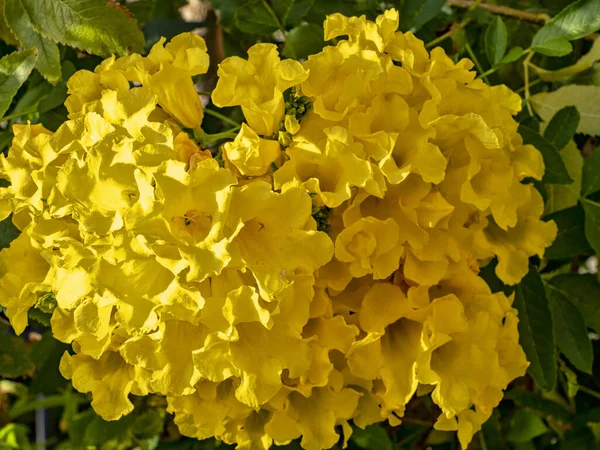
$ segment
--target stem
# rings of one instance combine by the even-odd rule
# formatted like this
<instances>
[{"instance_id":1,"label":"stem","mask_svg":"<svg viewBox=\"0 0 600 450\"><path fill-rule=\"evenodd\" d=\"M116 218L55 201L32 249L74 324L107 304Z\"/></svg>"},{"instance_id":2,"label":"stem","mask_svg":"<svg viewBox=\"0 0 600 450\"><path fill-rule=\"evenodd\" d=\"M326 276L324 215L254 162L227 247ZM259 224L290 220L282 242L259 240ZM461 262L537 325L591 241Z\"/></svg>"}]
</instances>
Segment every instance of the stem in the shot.
<instances>
[{"instance_id":1,"label":"stem","mask_svg":"<svg viewBox=\"0 0 600 450\"><path fill-rule=\"evenodd\" d=\"M478 8L494 14L511 17L523 21L543 24L549 20L550 16L544 13L533 13L503 6L485 3L480 3L481 0L447 0L447 4L452 7L473 9Z\"/></svg>"},{"instance_id":2,"label":"stem","mask_svg":"<svg viewBox=\"0 0 600 450\"><path fill-rule=\"evenodd\" d=\"M464 45L469 55L475 64L476 67L480 74L481 78L483 78L486 83L490 85L489 80L487 77L487 72L484 72L482 67L478 60L469 43L468 42Z\"/></svg>"},{"instance_id":3,"label":"stem","mask_svg":"<svg viewBox=\"0 0 600 450\"><path fill-rule=\"evenodd\" d=\"M493 67L487 71L480 74L479 77L480 78L484 78L485 80L487 76L491 74L496 72L499 68L499 66L494 66L496 67Z\"/></svg>"},{"instance_id":4,"label":"stem","mask_svg":"<svg viewBox=\"0 0 600 450\"><path fill-rule=\"evenodd\" d=\"M542 82L542 79L539 78L529 84L529 87L532 87ZM524 91L525 90L525 86L523 86L515 91L516 93L520 93Z\"/></svg>"},{"instance_id":5,"label":"stem","mask_svg":"<svg viewBox=\"0 0 600 450\"><path fill-rule=\"evenodd\" d=\"M480 446L482 450L488 450L486 441L482 431L481 429L478 433L479 437Z\"/></svg>"},{"instance_id":6,"label":"stem","mask_svg":"<svg viewBox=\"0 0 600 450\"><path fill-rule=\"evenodd\" d=\"M198 91L198 94L201 95L210 97L212 93L213 92L205 91Z\"/></svg>"},{"instance_id":7,"label":"stem","mask_svg":"<svg viewBox=\"0 0 600 450\"><path fill-rule=\"evenodd\" d=\"M403 422L430 427L434 426L433 425L433 422L425 420L408 417L403 417L401 418L402 422Z\"/></svg>"},{"instance_id":8,"label":"stem","mask_svg":"<svg viewBox=\"0 0 600 450\"><path fill-rule=\"evenodd\" d=\"M207 114L220 119L223 121L228 123L239 128L242 126L239 123L232 119L220 113L210 109L206 109L203 111Z\"/></svg>"},{"instance_id":9,"label":"stem","mask_svg":"<svg viewBox=\"0 0 600 450\"><path fill-rule=\"evenodd\" d=\"M529 114L533 117L533 111L531 105L529 101L530 97L529 72L529 64L534 54L532 51L525 59L523 62L524 68L524 90L526 102Z\"/></svg>"},{"instance_id":10,"label":"stem","mask_svg":"<svg viewBox=\"0 0 600 450\"><path fill-rule=\"evenodd\" d=\"M579 390L588 394L598 399L600 399L600 393L597 392L585 386L579 385L578 388Z\"/></svg>"},{"instance_id":11,"label":"stem","mask_svg":"<svg viewBox=\"0 0 600 450\"><path fill-rule=\"evenodd\" d=\"M434 46L453 35L456 29L464 28L467 24L471 22L471 18L465 18L464 20L457 25L452 27L451 28L450 30L441 35L429 42L425 44L425 47L428 48Z\"/></svg>"},{"instance_id":12,"label":"stem","mask_svg":"<svg viewBox=\"0 0 600 450\"><path fill-rule=\"evenodd\" d=\"M38 112L34 110L28 110L30 111L25 111L5 116L1 118L0 117L0 122L11 120L24 116Z\"/></svg>"},{"instance_id":13,"label":"stem","mask_svg":"<svg viewBox=\"0 0 600 450\"><path fill-rule=\"evenodd\" d=\"M20 407L15 407L10 411L8 416L11 421L27 413L35 410L39 408L52 408L66 406L67 403L72 401L80 404L89 402L84 396L75 396L69 395L57 395L48 397L28 403Z\"/></svg>"},{"instance_id":14,"label":"stem","mask_svg":"<svg viewBox=\"0 0 600 450\"><path fill-rule=\"evenodd\" d=\"M230 139L235 138L236 134L240 127L239 125L235 127L230 129L223 132L212 134L205 134L199 137L201 143L201 147L206 148L210 144L219 140L226 139Z\"/></svg>"}]
</instances>

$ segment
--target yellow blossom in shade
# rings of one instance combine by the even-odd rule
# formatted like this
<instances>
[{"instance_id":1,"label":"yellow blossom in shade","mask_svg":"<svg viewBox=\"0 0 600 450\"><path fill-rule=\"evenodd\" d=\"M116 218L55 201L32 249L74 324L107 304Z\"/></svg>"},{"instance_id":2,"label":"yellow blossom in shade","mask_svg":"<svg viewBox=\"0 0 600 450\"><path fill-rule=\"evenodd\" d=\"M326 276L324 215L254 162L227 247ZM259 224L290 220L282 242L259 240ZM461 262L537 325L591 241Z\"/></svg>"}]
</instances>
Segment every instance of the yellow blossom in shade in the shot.
<instances>
[{"instance_id":1,"label":"yellow blossom in shade","mask_svg":"<svg viewBox=\"0 0 600 450\"><path fill-rule=\"evenodd\" d=\"M279 142L277 141L260 138L253 129L242 123L241 129L233 142L225 143L223 147L226 157L239 171L243 176L260 176L266 173L269 169L271 165L279 156L281 152Z\"/></svg>"},{"instance_id":2,"label":"yellow blossom in shade","mask_svg":"<svg viewBox=\"0 0 600 450\"><path fill-rule=\"evenodd\" d=\"M280 60L276 46L272 44L256 44L248 50L248 61L238 57L229 57L219 65L218 73L219 79L216 87L212 94L212 101L219 107L240 105L249 126L257 133L264 136L272 136L278 128L284 117L284 109L283 92L305 80L308 74L299 62L292 60Z\"/></svg>"}]
</instances>

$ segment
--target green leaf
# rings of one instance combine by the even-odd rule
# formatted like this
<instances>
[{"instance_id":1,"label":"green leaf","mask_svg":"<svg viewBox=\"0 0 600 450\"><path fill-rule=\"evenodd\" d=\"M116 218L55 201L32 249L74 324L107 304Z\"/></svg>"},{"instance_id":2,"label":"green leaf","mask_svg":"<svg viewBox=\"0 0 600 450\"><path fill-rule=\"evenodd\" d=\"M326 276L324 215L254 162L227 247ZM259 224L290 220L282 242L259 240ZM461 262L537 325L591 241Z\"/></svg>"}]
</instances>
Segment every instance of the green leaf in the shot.
<instances>
[{"instance_id":1,"label":"green leaf","mask_svg":"<svg viewBox=\"0 0 600 450\"><path fill-rule=\"evenodd\" d=\"M287 25L293 25L299 23L301 19L305 17L312 7L316 0L271 0L272 9L278 17L280 22L283 27Z\"/></svg>"},{"instance_id":2,"label":"green leaf","mask_svg":"<svg viewBox=\"0 0 600 450\"><path fill-rule=\"evenodd\" d=\"M15 52L0 59L0 118L2 118L8 109L11 103L13 98L19 89L28 77L36 63L37 53L36 49L29 49L19 52Z\"/></svg>"},{"instance_id":3,"label":"green leaf","mask_svg":"<svg viewBox=\"0 0 600 450\"><path fill-rule=\"evenodd\" d=\"M308 55L316 53L320 51L324 44L323 31L323 27L315 24L303 23L290 30L287 34L282 54L286 57L297 59L304 59L308 57Z\"/></svg>"},{"instance_id":4,"label":"green leaf","mask_svg":"<svg viewBox=\"0 0 600 450\"><path fill-rule=\"evenodd\" d=\"M600 2L597 0L578 0L565 8L542 27L535 35L532 42L532 47L543 45L551 41L561 38L569 41L581 38L600 29Z\"/></svg>"},{"instance_id":5,"label":"green leaf","mask_svg":"<svg viewBox=\"0 0 600 450\"><path fill-rule=\"evenodd\" d=\"M145 439L151 438L153 436L159 435L162 433L164 426L165 412L164 408L159 410L151 410L145 411L134 419L135 421L133 425L133 429L136 436Z\"/></svg>"},{"instance_id":6,"label":"green leaf","mask_svg":"<svg viewBox=\"0 0 600 450\"><path fill-rule=\"evenodd\" d=\"M445 0L404 0L400 12L400 23L399 27L401 31L409 30L413 32L417 31L436 16L445 4Z\"/></svg>"},{"instance_id":7,"label":"green leaf","mask_svg":"<svg viewBox=\"0 0 600 450\"><path fill-rule=\"evenodd\" d=\"M273 33L280 28L280 25L277 18L274 13L265 2L255 0L236 9L235 14L235 25L243 32L255 35L265 35Z\"/></svg>"},{"instance_id":8,"label":"green leaf","mask_svg":"<svg viewBox=\"0 0 600 450\"><path fill-rule=\"evenodd\" d=\"M20 232L15 226L12 222L12 215L7 218L1 221L0 222L0 250L9 247L11 242L19 236Z\"/></svg>"},{"instance_id":9,"label":"green leaf","mask_svg":"<svg viewBox=\"0 0 600 450\"><path fill-rule=\"evenodd\" d=\"M503 21L498 15L494 18L487 28L484 39L486 55L491 65L494 66L501 61L506 51L507 43L507 31L506 26Z\"/></svg>"},{"instance_id":10,"label":"green leaf","mask_svg":"<svg viewBox=\"0 0 600 450\"><path fill-rule=\"evenodd\" d=\"M135 17L139 23L145 23L159 18L174 19L180 19L181 15L179 12L178 7L182 6L182 2L177 0L138 0L132 3L127 3L127 8Z\"/></svg>"},{"instance_id":11,"label":"green leaf","mask_svg":"<svg viewBox=\"0 0 600 450\"><path fill-rule=\"evenodd\" d=\"M567 106L557 112L552 118L545 129L544 138L554 145L555 148L561 150L569 143L575 134L580 120L580 114L574 106Z\"/></svg>"},{"instance_id":12,"label":"green leaf","mask_svg":"<svg viewBox=\"0 0 600 450\"><path fill-rule=\"evenodd\" d=\"M577 128L577 132L591 135L600 135L600 87L596 86L574 85L568 85L560 88L552 92L545 92L534 95L530 99L531 104L536 112L546 123L560 110L566 106L572 106L576 107L581 117L579 124Z\"/></svg>"},{"instance_id":13,"label":"green leaf","mask_svg":"<svg viewBox=\"0 0 600 450\"><path fill-rule=\"evenodd\" d=\"M567 40L561 37L556 38L536 45L532 45L532 50L535 52L540 53L547 56L558 57L564 56L570 54L573 49L571 43Z\"/></svg>"},{"instance_id":14,"label":"green leaf","mask_svg":"<svg viewBox=\"0 0 600 450\"><path fill-rule=\"evenodd\" d=\"M3 450L11 449L22 450L31 450L32 447L28 439L28 428L22 424L11 423L0 429L0 448Z\"/></svg>"},{"instance_id":15,"label":"green leaf","mask_svg":"<svg viewBox=\"0 0 600 450\"><path fill-rule=\"evenodd\" d=\"M553 390L555 385L557 370L555 350L555 339L553 329L552 316L549 308L541 278L534 267L530 267L529 271L515 291L514 305L518 311L519 321L518 327L519 333L519 340L530 363L527 371L542 390L549 391Z\"/></svg>"},{"instance_id":16,"label":"green leaf","mask_svg":"<svg viewBox=\"0 0 600 450\"><path fill-rule=\"evenodd\" d=\"M5 7L5 16L12 31L24 48L36 48L38 52L38 56L36 66L39 71L50 83L55 84L61 79L61 70L59 50L57 44L51 40L44 37L34 30L29 17L23 7L20 0L6 0Z\"/></svg>"},{"instance_id":17,"label":"green leaf","mask_svg":"<svg viewBox=\"0 0 600 450\"><path fill-rule=\"evenodd\" d=\"M531 412L519 408L514 415L510 423L510 428L506 436L507 440L514 443L523 443L531 441L531 440L544 434L548 431L548 428L539 416Z\"/></svg>"},{"instance_id":18,"label":"green leaf","mask_svg":"<svg viewBox=\"0 0 600 450\"><path fill-rule=\"evenodd\" d=\"M522 135L524 144L530 144L537 148L543 156L545 167L545 173L542 181L546 184L570 184L573 180L569 175L559 152L551 143L534 131L520 124L518 131Z\"/></svg>"},{"instance_id":19,"label":"green leaf","mask_svg":"<svg viewBox=\"0 0 600 450\"><path fill-rule=\"evenodd\" d=\"M588 327L593 329L600 334L600 308L598 308L598 300L600 297L600 284L593 274L569 274L560 274L548 280L548 283L564 293L567 298L579 309Z\"/></svg>"},{"instance_id":20,"label":"green leaf","mask_svg":"<svg viewBox=\"0 0 600 450\"><path fill-rule=\"evenodd\" d=\"M480 432L483 433L484 439L486 446L483 448L487 448L489 450L498 450L503 448L502 441L502 430L500 420L500 414L497 409L494 409L490 417L482 426Z\"/></svg>"},{"instance_id":21,"label":"green leaf","mask_svg":"<svg viewBox=\"0 0 600 450\"><path fill-rule=\"evenodd\" d=\"M547 70L530 63L530 66L543 81L568 81L578 74L591 68L596 62L600 60L600 40L596 39L592 45L591 49L576 62L575 64L555 70ZM576 85L580 83L572 83Z\"/></svg>"},{"instance_id":22,"label":"green leaf","mask_svg":"<svg viewBox=\"0 0 600 450\"><path fill-rule=\"evenodd\" d=\"M510 49L499 62L499 64L506 64L514 62L518 60L526 53L524 49L519 46L517 46Z\"/></svg>"},{"instance_id":23,"label":"green leaf","mask_svg":"<svg viewBox=\"0 0 600 450\"><path fill-rule=\"evenodd\" d=\"M23 339L13 336L9 334L9 329L5 324L0 324L0 339L2 343L0 347L0 376L8 378L17 378L26 375L30 375L34 369L34 365L30 358L30 353Z\"/></svg>"},{"instance_id":24,"label":"green leaf","mask_svg":"<svg viewBox=\"0 0 600 450\"><path fill-rule=\"evenodd\" d=\"M584 198L580 200L585 212L585 234L588 241L596 254L600 254L600 204Z\"/></svg>"},{"instance_id":25,"label":"green leaf","mask_svg":"<svg viewBox=\"0 0 600 450\"><path fill-rule=\"evenodd\" d=\"M123 441L123 435L133 424L136 418L134 414L129 414L115 421L105 421L99 416L94 416L85 429L83 437L83 446L99 446L113 439L118 439Z\"/></svg>"},{"instance_id":26,"label":"green leaf","mask_svg":"<svg viewBox=\"0 0 600 450\"><path fill-rule=\"evenodd\" d=\"M505 394L505 398L513 401L520 406L528 408L545 419L564 423L570 420L569 412L561 405L551 400L541 397L540 393L537 392L523 391L519 389L513 388Z\"/></svg>"},{"instance_id":27,"label":"green leaf","mask_svg":"<svg viewBox=\"0 0 600 450\"><path fill-rule=\"evenodd\" d=\"M355 443L358 447L371 450L392 450L393 446L389 435L383 427L379 424L375 424L367 427L364 430L358 427L354 428L353 433L350 440Z\"/></svg>"},{"instance_id":28,"label":"green leaf","mask_svg":"<svg viewBox=\"0 0 600 450\"><path fill-rule=\"evenodd\" d=\"M558 259L571 258L583 254L592 254L592 249L585 236L585 215L582 206L578 204L570 208L552 214L544 218L544 220L553 220L557 223L558 231L557 236L553 243L545 252L544 257L550 259Z\"/></svg>"},{"instance_id":29,"label":"green leaf","mask_svg":"<svg viewBox=\"0 0 600 450\"><path fill-rule=\"evenodd\" d=\"M582 174L582 185L581 194L585 197L600 190L600 149L596 148L588 157L584 162Z\"/></svg>"},{"instance_id":30,"label":"green leaf","mask_svg":"<svg viewBox=\"0 0 600 450\"><path fill-rule=\"evenodd\" d=\"M108 3L104 0L20 0L29 17L34 28L43 35L57 42L83 50L89 53L105 56L112 54L122 55L134 52L142 53L144 48L144 37L135 20L129 16L125 9L114 3Z\"/></svg>"},{"instance_id":31,"label":"green leaf","mask_svg":"<svg viewBox=\"0 0 600 450\"><path fill-rule=\"evenodd\" d=\"M544 214L550 214L554 212L569 208L577 204L580 195L582 176L582 169L584 162L582 155L574 141L570 141L559 153L564 163L570 177L574 180L571 184L565 185L555 185L549 184L545 185L546 195ZM546 133L548 133L549 125L546 129Z\"/></svg>"},{"instance_id":32,"label":"green leaf","mask_svg":"<svg viewBox=\"0 0 600 450\"><path fill-rule=\"evenodd\" d=\"M552 312L554 323L554 330L557 344L559 349L569 360L575 367L583 372L591 374L592 370L593 356L592 344L587 333L587 328L583 317L577 308L562 291L549 284L546 284L546 292Z\"/></svg>"}]
</instances>

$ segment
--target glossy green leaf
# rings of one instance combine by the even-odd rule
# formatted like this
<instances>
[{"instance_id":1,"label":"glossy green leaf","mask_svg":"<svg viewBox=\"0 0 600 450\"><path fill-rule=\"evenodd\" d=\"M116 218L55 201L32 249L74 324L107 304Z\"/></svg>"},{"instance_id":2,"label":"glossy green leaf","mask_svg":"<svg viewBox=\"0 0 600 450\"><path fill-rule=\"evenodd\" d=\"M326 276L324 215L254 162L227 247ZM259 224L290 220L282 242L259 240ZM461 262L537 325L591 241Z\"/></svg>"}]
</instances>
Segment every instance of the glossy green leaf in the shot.
<instances>
[{"instance_id":1,"label":"glossy green leaf","mask_svg":"<svg viewBox=\"0 0 600 450\"><path fill-rule=\"evenodd\" d=\"M323 33L323 29L320 25L304 23L295 27L288 32L282 53L285 57L297 59L306 59L311 54L318 53L324 44Z\"/></svg>"},{"instance_id":2,"label":"glossy green leaf","mask_svg":"<svg viewBox=\"0 0 600 450\"><path fill-rule=\"evenodd\" d=\"M557 371L555 345L555 341L552 318L542 281L535 267L530 267L529 271L515 291L514 305L518 311L519 321L518 327L520 343L524 350L530 365L527 370L540 389L550 391L555 387Z\"/></svg>"},{"instance_id":3,"label":"glossy green leaf","mask_svg":"<svg viewBox=\"0 0 600 450\"><path fill-rule=\"evenodd\" d=\"M263 2L255 0L236 9L235 14L235 24L243 32L256 35L270 34L279 29L280 25L274 11Z\"/></svg>"},{"instance_id":4,"label":"glossy green leaf","mask_svg":"<svg viewBox=\"0 0 600 450\"><path fill-rule=\"evenodd\" d=\"M600 254L600 204L588 199L582 199L581 203L585 212L585 234L587 239L591 246L597 254Z\"/></svg>"},{"instance_id":5,"label":"glossy green leaf","mask_svg":"<svg viewBox=\"0 0 600 450\"><path fill-rule=\"evenodd\" d=\"M59 50L57 44L53 41L43 36L34 29L28 15L22 5L20 0L5 0L5 16L12 31L24 48L36 48L38 52L38 56L36 66L39 71L50 83L55 84L61 79L61 70Z\"/></svg>"},{"instance_id":6,"label":"glossy green leaf","mask_svg":"<svg viewBox=\"0 0 600 450\"><path fill-rule=\"evenodd\" d=\"M521 125L518 130L522 137L525 144L530 144L537 148L543 156L545 167L545 172L542 181L547 184L570 184L573 180L569 175L559 152L551 143L534 131Z\"/></svg>"},{"instance_id":7,"label":"glossy green leaf","mask_svg":"<svg viewBox=\"0 0 600 450\"><path fill-rule=\"evenodd\" d=\"M593 250L586 238L585 233L585 215L582 206L578 204L570 208L552 214L544 218L544 220L553 220L556 222L558 229L557 235L552 245L546 249L544 256L549 259L558 259L571 258L583 254L591 254Z\"/></svg>"},{"instance_id":8,"label":"glossy green leaf","mask_svg":"<svg viewBox=\"0 0 600 450\"><path fill-rule=\"evenodd\" d=\"M511 48L503 57L499 62L499 64L506 64L514 62L519 60L526 53L524 49L520 46L516 46L516 47Z\"/></svg>"},{"instance_id":9,"label":"glossy green leaf","mask_svg":"<svg viewBox=\"0 0 600 450\"><path fill-rule=\"evenodd\" d=\"M315 0L271 0L271 5L273 10L278 17L280 22L283 27L287 25L293 25L299 23L301 19L305 17L315 2Z\"/></svg>"},{"instance_id":10,"label":"glossy green leaf","mask_svg":"<svg viewBox=\"0 0 600 450\"><path fill-rule=\"evenodd\" d=\"M562 291L550 284L546 284L546 292L552 312L554 323L554 330L556 338L556 342L560 351L564 354L575 367L583 372L592 374L593 352L592 345L587 333L587 328L583 317L577 308Z\"/></svg>"},{"instance_id":11,"label":"glossy green leaf","mask_svg":"<svg viewBox=\"0 0 600 450\"><path fill-rule=\"evenodd\" d=\"M144 48L144 37L135 20L127 14L126 10L114 3L110 4L103 0L21 0L34 28L44 36L57 42L83 50L89 53L105 56L112 54L128 54L132 52L142 52Z\"/></svg>"},{"instance_id":12,"label":"glossy green leaf","mask_svg":"<svg viewBox=\"0 0 600 450\"><path fill-rule=\"evenodd\" d=\"M498 64L502 59L506 51L508 36L506 26L503 21L498 15L494 18L487 28L484 39L486 54L488 60L492 66Z\"/></svg>"},{"instance_id":13,"label":"glossy green leaf","mask_svg":"<svg viewBox=\"0 0 600 450\"><path fill-rule=\"evenodd\" d=\"M403 31L409 30L415 32L422 28L427 23L433 19L439 12L445 4L445 0L404 0L400 12L400 23L399 28Z\"/></svg>"},{"instance_id":14,"label":"glossy green leaf","mask_svg":"<svg viewBox=\"0 0 600 450\"><path fill-rule=\"evenodd\" d=\"M19 52L15 52L0 59L0 118L2 118L8 109L11 103L13 98L30 74L34 67L37 59L37 52L34 48Z\"/></svg>"},{"instance_id":15,"label":"glossy green leaf","mask_svg":"<svg viewBox=\"0 0 600 450\"><path fill-rule=\"evenodd\" d=\"M548 280L548 283L565 294L565 295L578 309L581 313L587 326L593 329L600 334L600 309L598 306L598 299L600 299L600 284L593 274L569 274L560 274Z\"/></svg>"},{"instance_id":16,"label":"glossy green leaf","mask_svg":"<svg viewBox=\"0 0 600 450\"><path fill-rule=\"evenodd\" d=\"M560 37L535 45L532 45L532 50L543 55L555 57L559 57L567 55L571 53L573 49L572 45L567 39Z\"/></svg>"},{"instance_id":17,"label":"glossy green leaf","mask_svg":"<svg viewBox=\"0 0 600 450\"><path fill-rule=\"evenodd\" d=\"M584 162L582 174L582 186L581 193L583 196L587 196L600 190L600 148L596 148L588 157Z\"/></svg>"},{"instance_id":18,"label":"glossy green leaf","mask_svg":"<svg viewBox=\"0 0 600 450\"><path fill-rule=\"evenodd\" d=\"M581 38L600 29L600 2L597 0L579 0L570 4L543 26L535 35L532 42L532 47L535 48L556 40L561 39L568 41Z\"/></svg>"}]
</instances>

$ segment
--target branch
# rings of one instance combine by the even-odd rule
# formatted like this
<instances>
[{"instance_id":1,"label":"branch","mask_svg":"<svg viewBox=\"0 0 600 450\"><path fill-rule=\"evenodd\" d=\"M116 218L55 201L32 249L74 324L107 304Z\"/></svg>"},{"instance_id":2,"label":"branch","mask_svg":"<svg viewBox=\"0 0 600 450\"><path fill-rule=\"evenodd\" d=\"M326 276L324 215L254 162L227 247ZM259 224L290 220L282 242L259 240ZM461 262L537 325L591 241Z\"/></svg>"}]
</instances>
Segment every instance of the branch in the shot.
<instances>
[{"instance_id":1,"label":"branch","mask_svg":"<svg viewBox=\"0 0 600 450\"><path fill-rule=\"evenodd\" d=\"M470 8L475 5L475 7L491 13L510 17L524 21L543 24L550 19L550 16L544 13L533 13L508 7L485 3L481 2L477 2L477 0L447 0L447 4L450 6L460 8Z\"/></svg>"}]
</instances>

